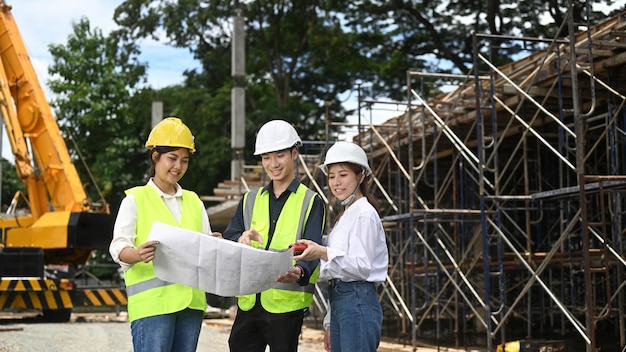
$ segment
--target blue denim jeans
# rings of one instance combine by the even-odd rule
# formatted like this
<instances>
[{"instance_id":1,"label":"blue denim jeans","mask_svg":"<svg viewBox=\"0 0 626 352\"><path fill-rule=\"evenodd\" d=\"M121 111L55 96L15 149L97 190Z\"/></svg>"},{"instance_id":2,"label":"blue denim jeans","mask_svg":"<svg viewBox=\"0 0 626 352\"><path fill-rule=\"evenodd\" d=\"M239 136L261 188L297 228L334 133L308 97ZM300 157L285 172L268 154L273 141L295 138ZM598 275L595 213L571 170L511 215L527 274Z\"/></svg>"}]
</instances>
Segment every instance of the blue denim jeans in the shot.
<instances>
[{"instance_id":1,"label":"blue denim jeans","mask_svg":"<svg viewBox=\"0 0 626 352\"><path fill-rule=\"evenodd\" d=\"M330 335L332 352L357 352L376 351L380 342L382 323L382 309L377 296L375 283L365 282L348 282L334 281L328 289L331 310Z\"/></svg>"},{"instance_id":2,"label":"blue denim jeans","mask_svg":"<svg viewBox=\"0 0 626 352\"><path fill-rule=\"evenodd\" d=\"M204 312L199 310L186 309L175 313L154 316L143 318L131 322L131 330L134 352L195 352L197 347L198 341L203 319Z\"/></svg>"}]
</instances>

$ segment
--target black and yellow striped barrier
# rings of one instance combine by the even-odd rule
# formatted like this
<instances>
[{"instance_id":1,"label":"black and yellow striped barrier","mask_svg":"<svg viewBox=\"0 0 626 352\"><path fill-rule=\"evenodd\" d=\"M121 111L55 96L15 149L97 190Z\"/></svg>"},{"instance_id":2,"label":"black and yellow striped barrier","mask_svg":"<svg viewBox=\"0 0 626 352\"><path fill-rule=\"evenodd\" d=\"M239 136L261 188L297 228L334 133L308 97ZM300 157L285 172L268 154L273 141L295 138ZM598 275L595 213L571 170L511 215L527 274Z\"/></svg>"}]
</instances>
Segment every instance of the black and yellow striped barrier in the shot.
<instances>
[{"instance_id":1,"label":"black and yellow striped barrier","mask_svg":"<svg viewBox=\"0 0 626 352\"><path fill-rule=\"evenodd\" d=\"M37 309L46 310L71 309L73 305L72 299L73 291L73 284L70 280L35 279L4 278L0 280L0 309Z\"/></svg>"},{"instance_id":2,"label":"black and yellow striped barrier","mask_svg":"<svg viewBox=\"0 0 626 352\"><path fill-rule=\"evenodd\" d=\"M48 279L27 278L23 279L19 278L4 278L0 280L0 309L50 310L63 309L71 309L75 307L127 306L127 300L125 290L118 287L112 288L108 287L104 288L83 288L75 287L72 281L65 279L58 280Z\"/></svg>"},{"instance_id":3,"label":"black and yellow striped barrier","mask_svg":"<svg viewBox=\"0 0 626 352\"><path fill-rule=\"evenodd\" d=\"M90 307L127 305L127 300L125 290L118 288L80 288L75 291L74 304L75 307L83 306L84 307Z\"/></svg>"}]
</instances>

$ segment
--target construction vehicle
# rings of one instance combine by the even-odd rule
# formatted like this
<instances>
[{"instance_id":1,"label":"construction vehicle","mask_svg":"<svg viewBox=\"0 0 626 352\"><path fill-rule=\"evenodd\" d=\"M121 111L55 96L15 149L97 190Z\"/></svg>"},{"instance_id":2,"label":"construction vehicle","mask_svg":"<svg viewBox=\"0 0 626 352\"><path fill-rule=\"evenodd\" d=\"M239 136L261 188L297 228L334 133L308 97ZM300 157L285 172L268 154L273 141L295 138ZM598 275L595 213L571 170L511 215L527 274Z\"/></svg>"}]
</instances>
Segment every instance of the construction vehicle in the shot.
<instances>
[{"instance_id":1,"label":"construction vehicle","mask_svg":"<svg viewBox=\"0 0 626 352\"><path fill-rule=\"evenodd\" d=\"M68 321L78 292L73 280L76 269L86 264L95 249L107 249L111 239L114 220L106 201L93 202L88 199L50 106L39 83L25 46L11 12L11 7L0 0L0 110L15 161L18 176L25 184L25 194L17 194L0 220L1 237L0 242L0 309L16 311L27 310L39 310L47 321ZM19 208L20 198L28 207ZM115 301L125 300L123 295Z\"/></svg>"}]
</instances>

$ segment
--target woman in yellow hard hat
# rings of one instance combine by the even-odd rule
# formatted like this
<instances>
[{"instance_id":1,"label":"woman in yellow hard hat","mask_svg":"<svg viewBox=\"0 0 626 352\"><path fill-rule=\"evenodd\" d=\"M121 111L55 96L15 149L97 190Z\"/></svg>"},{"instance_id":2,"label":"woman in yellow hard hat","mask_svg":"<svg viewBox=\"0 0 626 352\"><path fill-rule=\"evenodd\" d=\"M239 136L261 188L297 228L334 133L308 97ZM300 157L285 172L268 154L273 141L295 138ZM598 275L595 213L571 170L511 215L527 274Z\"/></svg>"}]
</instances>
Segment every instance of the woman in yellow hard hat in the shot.
<instances>
[{"instance_id":1,"label":"woman in yellow hard hat","mask_svg":"<svg viewBox=\"0 0 626 352\"><path fill-rule=\"evenodd\" d=\"M188 170L190 155L195 152L194 138L189 129L179 118L169 117L154 126L145 145L149 151L151 166L147 184L126 190L126 197L122 200L114 227L113 239L110 245L110 252L113 258L125 271L124 276L128 300L128 309L134 351L196 351L200 331L206 308L206 300L204 291L183 285L166 282L156 277L152 262L156 253L157 241L148 241L148 235L152 225L156 221L206 234L211 234L209 219L203 204L195 192L182 189L178 182Z\"/></svg>"}]
</instances>

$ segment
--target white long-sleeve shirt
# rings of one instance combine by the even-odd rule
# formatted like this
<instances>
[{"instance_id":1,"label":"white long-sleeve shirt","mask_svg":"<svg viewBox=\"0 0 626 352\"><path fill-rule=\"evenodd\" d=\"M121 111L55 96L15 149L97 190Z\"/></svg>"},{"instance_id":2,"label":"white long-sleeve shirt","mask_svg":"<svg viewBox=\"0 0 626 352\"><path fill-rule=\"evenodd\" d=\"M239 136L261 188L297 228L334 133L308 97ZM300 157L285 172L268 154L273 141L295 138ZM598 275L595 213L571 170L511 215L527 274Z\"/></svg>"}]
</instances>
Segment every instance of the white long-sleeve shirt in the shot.
<instances>
[{"instance_id":1,"label":"white long-sleeve shirt","mask_svg":"<svg viewBox=\"0 0 626 352\"><path fill-rule=\"evenodd\" d=\"M136 248L134 243L136 238L137 216L137 207L135 199L132 194L128 194L121 202L114 226L113 233L113 238L109 248L109 251L114 261L120 265L125 272L133 265L120 261L119 256L122 250L127 247ZM180 222L182 215L182 187L176 184L177 191L174 195L170 195L161 191L154 183L151 178L146 184L156 189L167 207L173 215L177 222ZM203 211L202 222L202 233L207 234L211 234L211 229L208 214ZM204 204L200 202L200 207L204 208Z\"/></svg>"},{"instance_id":2,"label":"white long-sleeve shirt","mask_svg":"<svg viewBox=\"0 0 626 352\"><path fill-rule=\"evenodd\" d=\"M388 267L388 253L385 235L380 218L374 207L368 202L367 198L362 197L348 207L333 228L327 238L327 261L322 259L320 263L320 279L339 279L343 281L366 281L376 283L382 283L386 279Z\"/></svg>"}]
</instances>

